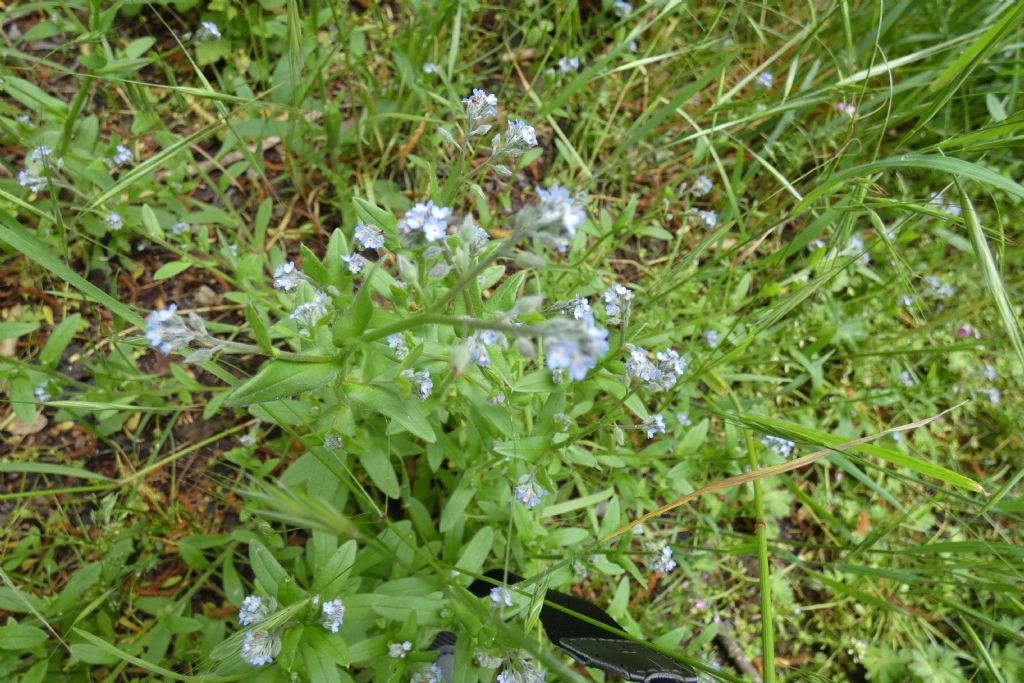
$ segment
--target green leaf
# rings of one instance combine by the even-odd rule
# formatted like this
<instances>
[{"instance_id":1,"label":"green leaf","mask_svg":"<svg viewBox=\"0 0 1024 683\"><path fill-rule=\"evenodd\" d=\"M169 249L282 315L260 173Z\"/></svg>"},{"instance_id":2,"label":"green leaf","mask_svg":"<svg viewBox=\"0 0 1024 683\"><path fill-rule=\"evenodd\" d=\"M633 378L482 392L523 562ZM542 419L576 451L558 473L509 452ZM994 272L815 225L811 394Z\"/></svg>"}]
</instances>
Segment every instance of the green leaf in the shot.
<instances>
[{"instance_id":1,"label":"green leaf","mask_svg":"<svg viewBox=\"0 0 1024 683\"><path fill-rule=\"evenodd\" d=\"M28 258L77 289L86 297L105 306L129 323L141 328L145 326L145 321L128 306L112 297L75 272L55 255L54 250L20 225L11 221L7 213L0 211L0 220L5 224L0 227L0 239Z\"/></svg>"},{"instance_id":2,"label":"green leaf","mask_svg":"<svg viewBox=\"0 0 1024 683\"><path fill-rule=\"evenodd\" d=\"M272 360L264 365L257 374L234 389L224 401L224 407L237 407L279 399L329 385L341 371L341 366L332 362L301 362L281 360Z\"/></svg>"},{"instance_id":3,"label":"green leaf","mask_svg":"<svg viewBox=\"0 0 1024 683\"><path fill-rule=\"evenodd\" d=\"M362 198L358 197L353 197L353 203L356 213L363 222L377 226L393 234L394 234L397 228L397 219L386 210L382 209Z\"/></svg>"},{"instance_id":4,"label":"green leaf","mask_svg":"<svg viewBox=\"0 0 1024 683\"><path fill-rule=\"evenodd\" d=\"M71 314L59 323L51 332L44 348L39 354L39 364L45 367L56 368L64 352L74 337L82 317L78 314Z\"/></svg>"},{"instance_id":5,"label":"green leaf","mask_svg":"<svg viewBox=\"0 0 1024 683\"><path fill-rule=\"evenodd\" d=\"M456 524L463 516L468 505L474 496L475 490L473 486L464 478L458 485L445 505L441 515L439 529L442 534L454 528Z\"/></svg>"},{"instance_id":6,"label":"green leaf","mask_svg":"<svg viewBox=\"0 0 1024 683\"><path fill-rule=\"evenodd\" d=\"M396 499L402 495L398 480L386 450L374 443L357 455L359 460L375 486L388 497Z\"/></svg>"},{"instance_id":7,"label":"green leaf","mask_svg":"<svg viewBox=\"0 0 1024 683\"><path fill-rule=\"evenodd\" d=\"M463 549L456 567L470 573L479 573L483 566L492 548L494 539L494 532L491 527L485 526L478 530L471 540Z\"/></svg>"},{"instance_id":8,"label":"green leaf","mask_svg":"<svg viewBox=\"0 0 1024 683\"><path fill-rule=\"evenodd\" d=\"M172 261L163 265L154 273L153 278L156 281L171 278L187 270L192 264L187 261L180 261Z\"/></svg>"},{"instance_id":9,"label":"green leaf","mask_svg":"<svg viewBox=\"0 0 1024 683\"><path fill-rule=\"evenodd\" d=\"M12 619L5 625L0 627L0 649L13 650L28 650L36 647L44 643L48 637L45 631L37 627L19 624Z\"/></svg>"},{"instance_id":10,"label":"green leaf","mask_svg":"<svg viewBox=\"0 0 1024 683\"><path fill-rule=\"evenodd\" d=\"M269 549L258 541L253 540L249 544L249 550L250 564L257 579L270 594L276 597L282 580L287 579L287 572L278 562Z\"/></svg>"},{"instance_id":11,"label":"green leaf","mask_svg":"<svg viewBox=\"0 0 1024 683\"><path fill-rule=\"evenodd\" d=\"M166 680L183 681L200 680L195 677L181 675L132 655L118 648L114 645L88 632L78 628L74 628L75 633L89 642L88 644L76 643L71 646L73 655L77 658L93 664L109 665L121 660L160 676ZM211 680L207 677L202 677L206 680Z\"/></svg>"},{"instance_id":12,"label":"green leaf","mask_svg":"<svg viewBox=\"0 0 1024 683\"><path fill-rule=\"evenodd\" d=\"M353 401L368 409L396 422L414 435L428 442L434 442L436 437L429 421L427 413L419 401L402 399L392 387L349 385L348 394Z\"/></svg>"},{"instance_id":13,"label":"green leaf","mask_svg":"<svg viewBox=\"0 0 1024 683\"><path fill-rule=\"evenodd\" d=\"M146 234L155 239L163 239L164 234L154 210L147 204L143 204L141 211L142 223Z\"/></svg>"},{"instance_id":14,"label":"green leaf","mask_svg":"<svg viewBox=\"0 0 1024 683\"><path fill-rule=\"evenodd\" d=\"M986 286L995 302L996 308L1013 348L1022 367L1024 367L1024 345L1020 323L1014 311L1013 305L997 264L980 225L972 202L960 183L958 182L962 211L976 256L981 264L981 268Z\"/></svg>"},{"instance_id":15,"label":"green leaf","mask_svg":"<svg viewBox=\"0 0 1024 683\"><path fill-rule=\"evenodd\" d=\"M304 634L303 641L333 664L344 667L350 665L350 658L345 641L340 634L331 634L319 626L314 629L308 629Z\"/></svg>"},{"instance_id":16,"label":"green leaf","mask_svg":"<svg viewBox=\"0 0 1024 683\"><path fill-rule=\"evenodd\" d=\"M254 305L252 301L246 304L245 313L253 338L259 347L265 351L271 352L273 348L269 332L269 323L263 310Z\"/></svg>"},{"instance_id":17,"label":"green leaf","mask_svg":"<svg viewBox=\"0 0 1024 683\"><path fill-rule=\"evenodd\" d=\"M304 633L304 637L299 647L309 681L321 681L325 683L340 683L341 679L336 666L329 656L321 651L308 637L317 632L307 628Z\"/></svg>"},{"instance_id":18,"label":"green leaf","mask_svg":"<svg viewBox=\"0 0 1024 683\"><path fill-rule=\"evenodd\" d=\"M26 335L34 331L39 328L39 322L0 322L0 340L5 339L18 338Z\"/></svg>"},{"instance_id":19,"label":"green leaf","mask_svg":"<svg viewBox=\"0 0 1024 683\"><path fill-rule=\"evenodd\" d=\"M113 483L113 480L101 474L77 467L57 464L36 462L0 462L0 472L46 474L87 479L93 479Z\"/></svg>"},{"instance_id":20,"label":"green leaf","mask_svg":"<svg viewBox=\"0 0 1024 683\"><path fill-rule=\"evenodd\" d=\"M870 175L880 171L896 168L916 168L947 173L953 175L958 174L984 184L997 188L1018 199L1024 199L1024 186L986 167L956 158L941 156L908 154L897 157L871 162L837 172L820 181L793 209L793 215L800 214L816 201L825 196L837 187L845 186L850 179Z\"/></svg>"},{"instance_id":21,"label":"green leaf","mask_svg":"<svg viewBox=\"0 0 1024 683\"><path fill-rule=\"evenodd\" d=\"M327 269L314 252L304 245L300 245L300 252L302 256L302 270L315 281L319 283L323 283L328 281L328 276Z\"/></svg>"}]
</instances>

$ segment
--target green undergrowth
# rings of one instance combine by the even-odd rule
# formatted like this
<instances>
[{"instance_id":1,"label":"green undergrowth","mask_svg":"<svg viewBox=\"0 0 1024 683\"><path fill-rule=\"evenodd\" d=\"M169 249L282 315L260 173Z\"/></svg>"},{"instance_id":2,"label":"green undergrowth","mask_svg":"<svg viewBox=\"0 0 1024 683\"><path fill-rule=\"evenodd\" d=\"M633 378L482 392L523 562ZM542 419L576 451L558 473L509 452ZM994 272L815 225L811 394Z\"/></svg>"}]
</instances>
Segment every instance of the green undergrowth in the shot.
<instances>
[{"instance_id":1,"label":"green undergrowth","mask_svg":"<svg viewBox=\"0 0 1024 683\"><path fill-rule=\"evenodd\" d=\"M0 680L229 680L392 681L428 676L438 631L458 634L455 681L477 681L536 665L552 680L612 680L575 664L548 641L538 618L545 588L574 593L604 607L630 635L650 641L711 681L1018 681L1024 674L1021 525L1021 257L1022 4L1010 3L635 3L630 14L608 2L560 3L119 2L14 3L4 11L0 92L0 431ZM476 576L498 566L526 577L500 609L465 590ZM475 116L463 102L476 87L497 97L496 116ZM415 222L424 201L452 211ZM357 225L374 225L382 243L368 246ZM253 664L253 643L262 643L272 662ZM330 621L332 600L344 604L344 620ZM253 595L267 608L246 622Z\"/></svg>"}]
</instances>

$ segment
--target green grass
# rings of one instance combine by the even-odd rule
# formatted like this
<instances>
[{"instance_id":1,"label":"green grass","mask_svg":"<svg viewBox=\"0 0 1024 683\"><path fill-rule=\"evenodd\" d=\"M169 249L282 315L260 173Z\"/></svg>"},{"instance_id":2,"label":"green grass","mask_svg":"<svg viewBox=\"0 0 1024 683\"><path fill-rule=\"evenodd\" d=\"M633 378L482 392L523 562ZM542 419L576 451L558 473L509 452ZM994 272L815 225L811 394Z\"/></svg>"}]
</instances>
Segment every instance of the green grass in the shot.
<instances>
[{"instance_id":1,"label":"green grass","mask_svg":"<svg viewBox=\"0 0 1024 683\"><path fill-rule=\"evenodd\" d=\"M630 632L723 679L865 681L1017 681L1024 673L1024 601L1021 594L1021 310L1021 84L1024 11L1018 3L640 3L622 20L604 2L549 4L277 2L210 4L188 0L143 5L45 1L8 7L0 71L0 383L5 392L0 411L0 680L249 680L235 611L246 594L275 595L284 648L258 680L404 680L433 659L428 647L437 631L458 626L462 680L493 680L494 672L471 665L473 648L500 655L526 650L557 680L589 680L546 640L535 614L544 587L575 592L605 607ZM582 382L557 384L523 344L491 348L491 367L473 367L461 342L481 327L523 337L577 294L588 297L612 347ZM460 248L436 257L398 246L394 226L414 203L430 198L480 222L503 251L497 263ZM553 182L589 194L588 220L564 255L513 232L515 213ZM169 303L200 314L225 347L187 364L145 347L145 315ZM622 379L628 344L683 352L689 368L670 391L654 393ZM314 291L275 292L270 272L290 259L330 292L331 316L305 337L287 315ZM473 156L461 156L437 129L462 125L462 99L476 86L498 95L501 114ZM463 590L473 574L502 565L528 577L506 622ZM540 144L507 164L513 177L478 168L492 135L517 117L535 125ZM376 266L353 278L342 261L360 220L382 226L390 239ZM17 183L28 153L46 144L64 163L35 193ZM626 324L607 323L600 295L617 282L636 294ZM349 611L339 635L321 629L312 594L342 598ZM533 511L511 501L512 486L529 471L549 493ZM679 567L658 576L647 567L654 541L669 543ZM403 369L432 371L433 396L418 402ZM766 434L797 443L789 462L761 442ZM659 412L669 428L650 440L635 426ZM382 341L404 332L412 353L400 362ZM113 171L103 161L123 143L135 160ZM200 19L216 21L221 39L195 39ZM702 174L715 183L703 198L684 192ZM405 660L387 658L388 643L413 642ZM580 57L579 72L547 74L569 56ZM717 211L716 225L701 225L696 210ZM50 399L41 403L32 392L46 380ZM120 231L105 224L110 211L124 218ZM644 538L628 532L643 517Z\"/></svg>"}]
</instances>

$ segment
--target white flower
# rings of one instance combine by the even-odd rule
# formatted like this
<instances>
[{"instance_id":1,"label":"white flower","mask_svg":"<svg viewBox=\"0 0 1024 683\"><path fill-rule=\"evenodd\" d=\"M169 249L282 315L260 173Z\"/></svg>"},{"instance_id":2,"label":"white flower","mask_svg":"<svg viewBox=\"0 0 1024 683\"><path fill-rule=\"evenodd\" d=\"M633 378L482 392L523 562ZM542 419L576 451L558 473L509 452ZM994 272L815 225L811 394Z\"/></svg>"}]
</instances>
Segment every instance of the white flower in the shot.
<instances>
[{"instance_id":1,"label":"white flower","mask_svg":"<svg viewBox=\"0 0 1024 683\"><path fill-rule=\"evenodd\" d=\"M845 102L838 102L836 105L836 109L842 114L850 118L854 118L856 114L856 107L854 104Z\"/></svg>"},{"instance_id":2,"label":"white flower","mask_svg":"<svg viewBox=\"0 0 1024 683\"><path fill-rule=\"evenodd\" d=\"M171 225L170 229L172 233L176 235L180 235L189 231L190 231L190 226L188 223L179 221Z\"/></svg>"},{"instance_id":3,"label":"white flower","mask_svg":"<svg viewBox=\"0 0 1024 683\"><path fill-rule=\"evenodd\" d=\"M397 642L388 644L388 653L389 657L397 659L400 658L404 659L406 655L412 648L412 643L409 641L405 641L400 643Z\"/></svg>"},{"instance_id":4,"label":"white flower","mask_svg":"<svg viewBox=\"0 0 1024 683\"><path fill-rule=\"evenodd\" d=\"M346 608L340 599L336 599L323 603L322 610L321 625L326 629L333 633L337 633L344 620Z\"/></svg>"},{"instance_id":5,"label":"white flower","mask_svg":"<svg viewBox=\"0 0 1024 683\"><path fill-rule=\"evenodd\" d=\"M212 21L201 21L200 26L195 33L195 40L211 40L220 39L222 36L218 26Z\"/></svg>"},{"instance_id":6,"label":"white flower","mask_svg":"<svg viewBox=\"0 0 1024 683\"><path fill-rule=\"evenodd\" d=\"M366 265L366 261L359 253L351 253L353 254L341 256L341 260L347 264L349 272L353 274L359 274Z\"/></svg>"},{"instance_id":7,"label":"white flower","mask_svg":"<svg viewBox=\"0 0 1024 683\"><path fill-rule=\"evenodd\" d=\"M616 0L612 5L612 10L619 18L626 19L633 11L633 6L629 3L622 0Z\"/></svg>"},{"instance_id":8,"label":"white flower","mask_svg":"<svg viewBox=\"0 0 1024 683\"><path fill-rule=\"evenodd\" d=\"M112 212L105 217L105 222L109 229L116 231L120 230L123 226L123 220L119 214L115 212Z\"/></svg>"},{"instance_id":9,"label":"white flower","mask_svg":"<svg viewBox=\"0 0 1024 683\"><path fill-rule=\"evenodd\" d=\"M898 380L902 386L911 387L917 384L916 380L913 376L909 371L902 371L899 375Z\"/></svg>"},{"instance_id":10,"label":"white flower","mask_svg":"<svg viewBox=\"0 0 1024 683\"><path fill-rule=\"evenodd\" d=\"M431 62L425 62L423 65L423 72L429 74L436 74L438 71L438 66Z\"/></svg>"},{"instance_id":11,"label":"white flower","mask_svg":"<svg viewBox=\"0 0 1024 683\"><path fill-rule=\"evenodd\" d=\"M707 229L713 229L717 224L718 218L716 212L712 210L699 210L697 213L700 223Z\"/></svg>"},{"instance_id":12,"label":"white flower","mask_svg":"<svg viewBox=\"0 0 1024 683\"><path fill-rule=\"evenodd\" d=\"M276 600L272 598L266 603L261 596L250 595L244 599L239 609L238 616L239 623L243 626L263 622L276 607Z\"/></svg>"},{"instance_id":13,"label":"white flower","mask_svg":"<svg viewBox=\"0 0 1024 683\"><path fill-rule=\"evenodd\" d=\"M513 493L516 500L527 507L528 509L532 509L541 503L541 499L549 493L547 490L540 486L536 479L536 473L530 473L520 477Z\"/></svg>"},{"instance_id":14,"label":"white flower","mask_svg":"<svg viewBox=\"0 0 1024 683\"><path fill-rule=\"evenodd\" d=\"M692 422L687 413L685 412L676 412L676 418L680 425L684 427L691 426Z\"/></svg>"},{"instance_id":15,"label":"white flower","mask_svg":"<svg viewBox=\"0 0 1024 683\"><path fill-rule=\"evenodd\" d=\"M276 267L273 274L275 288L284 291L292 291L296 289L302 281L306 279L300 270L299 272L292 261L289 261Z\"/></svg>"},{"instance_id":16,"label":"white flower","mask_svg":"<svg viewBox=\"0 0 1024 683\"><path fill-rule=\"evenodd\" d=\"M494 586L490 592L490 598L493 607L500 607L502 606L511 607L513 604L512 596L508 589L503 586Z\"/></svg>"},{"instance_id":17,"label":"white flower","mask_svg":"<svg viewBox=\"0 0 1024 683\"><path fill-rule=\"evenodd\" d=\"M273 659L281 652L281 639L276 635L264 630L256 629L247 631L241 648L241 657L253 666L261 666L272 663Z\"/></svg>"},{"instance_id":18,"label":"white flower","mask_svg":"<svg viewBox=\"0 0 1024 683\"><path fill-rule=\"evenodd\" d=\"M756 77L756 83L760 88L769 89L773 86L774 76L771 71L763 71Z\"/></svg>"},{"instance_id":19,"label":"white flower","mask_svg":"<svg viewBox=\"0 0 1024 683\"><path fill-rule=\"evenodd\" d=\"M719 345L719 336L716 330L707 330L704 335L705 342L708 347L714 349Z\"/></svg>"},{"instance_id":20,"label":"white flower","mask_svg":"<svg viewBox=\"0 0 1024 683\"><path fill-rule=\"evenodd\" d=\"M323 445L327 450L341 450L344 446L344 442L342 436L338 434L330 434L325 437Z\"/></svg>"},{"instance_id":21,"label":"white flower","mask_svg":"<svg viewBox=\"0 0 1024 683\"><path fill-rule=\"evenodd\" d=\"M120 144L116 146L113 156L107 161L108 165L112 167L130 163L134 158L133 152L125 146Z\"/></svg>"},{"instance_id":22,"label":"white flower","mask_svg":"<svg viewBox=\"0 0 1024 683\"><path fill-rule=\"evenodd\" d=\"M376 226L363 223L359 223L354 230L354 239L361 244L363 249L378 249L384 247L384 235L382 230Z\"/></svg>"},{"instance_id":23,"label":"white flower","mask_svg":"<svg viewBox=\"0 0 1024 683\"><path fill-rule=\"evenodd\" d=\"M632 40L627 44L627 49L632 53L636 53L638 50L638 45L636 40Z\"/></svg>"}]
</instances>

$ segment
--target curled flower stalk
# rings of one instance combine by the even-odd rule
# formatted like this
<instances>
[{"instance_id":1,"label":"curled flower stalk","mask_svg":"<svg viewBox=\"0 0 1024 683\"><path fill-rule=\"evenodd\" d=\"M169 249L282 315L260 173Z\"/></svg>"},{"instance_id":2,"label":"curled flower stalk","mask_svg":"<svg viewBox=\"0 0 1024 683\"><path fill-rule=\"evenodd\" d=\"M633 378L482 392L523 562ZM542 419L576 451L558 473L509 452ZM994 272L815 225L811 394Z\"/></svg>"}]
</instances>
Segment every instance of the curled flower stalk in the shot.
<instances>
[{"instance_id":1,"label":"curled flower stalk","mask_svg":"<svg viewBox=\"0 0 1024 683\"><path fill-rule=\"evenodd\" d=\"M214 337L206 330L204 318L191 311L186 318L178 314L176 304L170 304L167 308L153 310L146 319L146 328L144 336L150 347L158 350L165 355L189 349L195 344L201 347L186 357L186 362L203 362L210 359L214 353L220 352L242 354L268 355L288 360L311 362L321 362L333 359L329 357L285 351L274 349L270 353L258 346Z\"/></svg>"}]
</instances>

